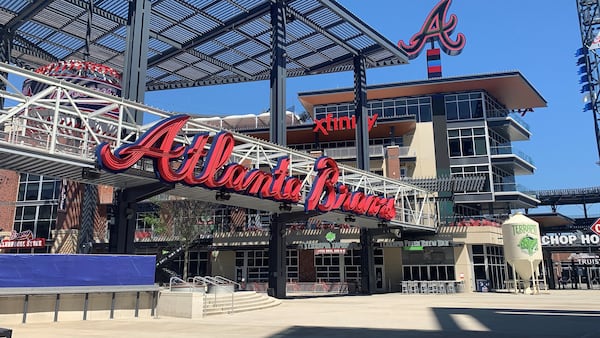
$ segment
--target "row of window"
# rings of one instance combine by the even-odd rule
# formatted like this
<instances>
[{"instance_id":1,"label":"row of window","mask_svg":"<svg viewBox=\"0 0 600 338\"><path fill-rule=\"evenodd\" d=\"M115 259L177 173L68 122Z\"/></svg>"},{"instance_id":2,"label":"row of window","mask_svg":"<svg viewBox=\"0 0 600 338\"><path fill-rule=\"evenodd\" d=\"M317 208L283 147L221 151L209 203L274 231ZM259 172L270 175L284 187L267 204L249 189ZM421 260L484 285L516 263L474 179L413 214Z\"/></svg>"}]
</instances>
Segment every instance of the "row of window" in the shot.
<instances>
[{"instance_id":1,"label":"row of window","mask_svg":"<svg viewBox=\"0 0 600 338\"><path fill-rule=\"evenodd\" d=\"M16 207L14 226L15 231L21 232L29 230L33 232L35 238L51 238L51 231L56 228L57 208L57 204L52 205L41 205L19 206Z\"/></svg>"},{"instance_id":2,"label":"row of window","mask_svg":"<svg viewBox=\"0 0 600 338\"><path fill-rule=\"evenodd\" d=\"M58 181L54 178L53 178L30 174L20 174L20 180L17 201L55 200L59 198L61 185L61 181Z\"/></svg>"},{"instance_id":3,"label":"row of window","mask_svg":"<svg viewBox=\"0 0 600 338\"><path fill-rule=\"evenodd\" d=\"M376 114L381 118L388 118L414 116L418 122L428 122L432 121L431 97L416 97L414 98L401 98L378 100L372 100L367 103L368 116L372 116ZM480 119L484 117L484 96L487 101L489 97L481 92L474 93L450 94L444 96L444 99L447 121L463 120ZM355 104L343 103L318 106L314 108L314 115L316 119L320 119L324 118L329 114L334 118L353 116L355 112Z\"/></svg>"},{"instance_id":4,"label":"row of window","mask_svg":"<svg viewBox=\"0 0 600 338\"><path fill-rule=\"evenodd\" d=\"M316 143L308 143L290 144L289 147L297 150L306 151L326 149L346 148L355 146L355 140L343 140L341 141L322 142ZM403 137L396 137L394 138L369 138L369 145L378 145L389 146L393 144L399 146L403 146Z\"/></svg>"},{"instance_id":5,"label":"row of window","mask_svg":"<svg viewBox=\"0 0 600 338\"><path fill-rule=\"evenodd\" d=\"M451 94L445 96L445 105L447 120L451 121L458 120L482 119L484 115L482 93L469 93L467 94Z\"/></svg>"},{"instance_id":6,"label":"row of window","mask_svg":"<svg viewBox=\"0 0 600 338\"><path fill-rule=\"evenodd\" d=\"M372 100L367 103L368 116L378 115L379 118L388 118L414 116L418 122L429 122L432 120L431 103L431 97L419 97L415 98L403 98L379 100ZM334 118L353 116L355 112L355 108L354 104L343 103L341 104L335 104L320 106L315 106L314 115L316 119L321 119L330 114Z\"/></svg>"},{"instance_id":7,"label":"row of window","mask_svg":"<svg viewBox=\"0 0 600 338\"><path fill-rule=\"evenodd\" d=\"M485 129L481 127L482 128L474 128L452 129L448 129L448 137L449 153L450 157L456 157L479 156L487 154L487 147Z\"/></svg>"}]
</instances>

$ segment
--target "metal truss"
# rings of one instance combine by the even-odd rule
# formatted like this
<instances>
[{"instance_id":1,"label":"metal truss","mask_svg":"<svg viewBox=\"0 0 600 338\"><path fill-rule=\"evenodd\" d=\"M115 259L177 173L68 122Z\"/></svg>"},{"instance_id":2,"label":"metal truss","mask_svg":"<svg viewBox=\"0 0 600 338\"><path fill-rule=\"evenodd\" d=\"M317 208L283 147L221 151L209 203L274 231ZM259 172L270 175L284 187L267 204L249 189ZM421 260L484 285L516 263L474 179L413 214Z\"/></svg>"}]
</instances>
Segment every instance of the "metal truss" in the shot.
<instances>
[{"instance_id":1,"label":"metal truss","mask_svg":"<svg viewBox=\"0 0 600 338\"><path fill-rule=\"evenodd\" d=\"M577 63L579 67L582 67L580 71L582 87L581 92L585 95L586 103L584 107L584 111L591 110L593 114L596 140L599 159L600 159L600 103L599 99L600 85L600 72L599 68L600 58L600 49L594 48L594 40L600 37L600 2L597 0L576 0L581 35L582 49L577 53L578 59Z\"/></svg>"},{"instance_id":2,"label":"metal truss","mask_svg":"<svg viewBox=\"0 0 600 338\"><path fill-rule=\"evenodd\" d=\"M0 91L0 96L6 100L6 107L0 111L0 168L15 170L33 170L40 174L48 174L52 167L62 165L62 171L73 171L72 167L86 168L88 175L82 175L78 180L95 179L101 175L90 175L89 171L94 170L96 162L96 147L102 142L108 142L113 149L132 142L159 120L174 115L164 111L35 73L8 64L0 64L0 74L8 74L9 79L19 78L37 82L41 90L32 96L21 94L19 81L9 82L3 75L0 79L8 89ZM350 190L396 199L396 218L385 225L429 230L435 229L438 220L436 199L433 192L405 183L340 164L340 183L348 186ZM292 206L294 211L303 210L304 199L316 174L314 168L315 158L306 153L290 149L240 133L230 131L236 142L230 161L268 171L277 165L278 159L285 156L290 159L289 175L303 179L302 198L298 205ZM152 161L143 159L134 168L120 174L102 173L102 178L92 182L110 185L121 188L151 183L159 180L152 174L154 170ZM188 145L196 133L205 132L214 135L222 130L190 119L178 135L177 142ZM280 202L264 201L252 197L253 202L239 206L273 211L273 207L280 207ZM187 187L173 190L174 195L179 192L187 197L200 198L195 191L205 191L201 198L205 198L207 189ZM143 125L132 124L134 111L144 112L145 121L153 121ZM374 218L369 224L376 226L384 225ZM73 179L56 172L51 173L57 177ZM34 162L46 160L47 165ZM323 218L328 219L331 215L323 214Z\"/></svg>"}]
</instances>

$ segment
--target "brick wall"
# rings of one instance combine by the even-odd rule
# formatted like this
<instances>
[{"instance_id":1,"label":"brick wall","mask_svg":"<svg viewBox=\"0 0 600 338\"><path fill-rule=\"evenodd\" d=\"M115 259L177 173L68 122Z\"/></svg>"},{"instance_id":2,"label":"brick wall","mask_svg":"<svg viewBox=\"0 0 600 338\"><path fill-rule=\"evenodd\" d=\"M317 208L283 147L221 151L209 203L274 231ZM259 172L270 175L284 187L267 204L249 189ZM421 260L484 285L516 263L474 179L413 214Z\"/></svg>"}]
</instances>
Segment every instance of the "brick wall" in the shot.
<instances>
[{"instance_id":1,"label":"brick wall","mask_svg":"<svg viewBox=\"0 0 600 338\"><path fill-rule=\"evenodd\" d=\"M15 172L6 170L0 170L0 228L6 231L11 231L13 227L15 211L15 202L17 198L19 183L19 174Z\"/></svg>"}]
</instances>

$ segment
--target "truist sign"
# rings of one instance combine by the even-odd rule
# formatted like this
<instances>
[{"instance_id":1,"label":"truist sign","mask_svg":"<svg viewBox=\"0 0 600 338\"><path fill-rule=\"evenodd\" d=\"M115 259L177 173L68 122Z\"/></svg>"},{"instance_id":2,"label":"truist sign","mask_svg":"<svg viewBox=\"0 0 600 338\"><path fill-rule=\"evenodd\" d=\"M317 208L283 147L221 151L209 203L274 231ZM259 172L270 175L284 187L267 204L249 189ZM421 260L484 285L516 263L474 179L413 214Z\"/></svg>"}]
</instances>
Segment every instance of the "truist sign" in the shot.
<instances>
[{"instance_id":1,"label":"truist sign","mask_svg":"<svg viewBox=\"0 0 600 338\"><path fill-rule=\"evenodd\" d=\"M122 146L112 152L108 143L102 143L97 148L97 159L101 168L114 172L121 172L131 167L142 158L149 158L154 160L155 173L158 178L169 183L181 183L191 186L198 186L210 189L224 190L261 198L266 198L281 202L298 203L302 199L303 181L297 177L289 176L289 157L282 157L270 173L256 169L250 169L238 163L228 163L236 141L231 133L223 131L213 136L209 147L209 133L197 133L189 145L183 146L175 144L175 138L189 119L188 115L178 115L161 121L141 136L135 143ZM316 176L304 202L305 210L325 212L337 210L389 220L395 217L395 199L366 194L361 192L352 192L346 185L338 183L339 171L337 164L332 158L322 157L316 160L314 167Z\"/></svg>"},{"instance_id":2,"label":"truist sign","mask_svg":"<svg viewBox=\"0 0 600 338\"><path fill-rule=\"evenodd\" d=\"M420 31L411 37L408 44L401 40L398 42L398 46L404 49L407 53L410 59L414 59L418 57L428 41L438 42L442 50L447 54L452 56L460 54L465 46L466 40L464 34L460 33L457 34L456 40L452 40L450 36L454 31L457 25L458 20L455 14L450 15L449 19L445 21L452 0L441 0L428 15Z\"/></svg>"}]
</instances>

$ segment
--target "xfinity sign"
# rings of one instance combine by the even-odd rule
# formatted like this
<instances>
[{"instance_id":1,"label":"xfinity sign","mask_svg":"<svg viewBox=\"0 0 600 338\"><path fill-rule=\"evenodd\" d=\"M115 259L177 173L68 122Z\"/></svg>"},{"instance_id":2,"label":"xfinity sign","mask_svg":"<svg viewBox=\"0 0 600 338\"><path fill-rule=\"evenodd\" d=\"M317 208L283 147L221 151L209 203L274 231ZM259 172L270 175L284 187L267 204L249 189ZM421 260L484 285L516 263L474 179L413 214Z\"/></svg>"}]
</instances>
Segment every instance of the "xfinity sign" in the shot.
<instances>
[{"instance_id":1,"label":"xfinity sign","mask_svg":"<svg viewBox=\"0 0 600 338\"><path fill-rule=\"evenodd\" d=\"M323 118L315 120L315 124L313 130L315 133L319 132L324 135L329 135L329 131L350 130L356 129L356 116L346 116L334 118L332 114L328 114ZM375 114L368 117L368 131L370 132L377 120L379 114Z\"/></svg>"}]
</instances>

